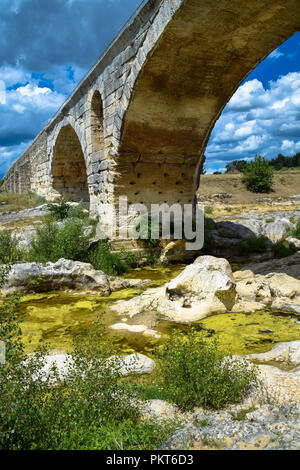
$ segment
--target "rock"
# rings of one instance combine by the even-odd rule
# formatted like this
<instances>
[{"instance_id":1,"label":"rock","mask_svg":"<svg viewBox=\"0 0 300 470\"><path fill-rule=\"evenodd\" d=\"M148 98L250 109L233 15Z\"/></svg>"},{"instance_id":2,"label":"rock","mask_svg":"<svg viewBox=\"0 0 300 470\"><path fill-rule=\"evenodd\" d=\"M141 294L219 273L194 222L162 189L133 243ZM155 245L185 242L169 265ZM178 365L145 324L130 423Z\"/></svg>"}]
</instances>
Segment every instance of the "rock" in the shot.
<instances>
[{"instance_id":1,"label":"rock","mask_svg":"<svg viewBox=\"0 0 300 470\"><path fill-rule=\"evenodd\" d=\"M232 198L232 194L228 193L218 193L214 194L210 197L212 198L227 199Z\"/></svg>"},{"instance_id":2,"label":"rock","mask_svg":"<svg viewBox=\"0 0 300 470\"><path fill-rule=\"evenodd\" d=\"M247 359L254 359L262 363L267 362L273 361L290 365L296 366L300 365L300 341L292 341L290 342L284 342L276 344L270 351L264 353L256 354L251 354L246 356Z\"/></svg>"},{"instance_id":3,"label":"rock","mask_svg":"<svg viewBox=\"0 0 300 470\"><path fill-rule=\"evenodd\" d=\"M111 292L107 276L101 271L95 270L91 265L86 263L76 262L69 260L61 259L55 263L50 262L45 264L35 263L29 263L13 265L10 271L6 282L0 291L1 295L7 295L30 287L36 291L42 291L62 289L67 289L96 292L100 295L109 296Z\"/></svg>"},{"instance_id":4,"label":"rock","mask_svg":"<svg viewBox=\"0 0 300 470\"><path fill-rule=\"evenodd\" d=\"M129 288L142 289L152 282L150 280L130 279L125 279L108 276L100 270L95 270L91 264L63 259L61 259L55 263L50 262L45 264L39 263L26 263L13 265L10 271L6 282L0 291L0 295L6 295L29 288L39 292L50 290L70 289L87 292L96 292L101 296L108 296L113 292Z\"/></svg>"},{"instance_id":5,"label":"rock","mask_svg":"<svg viewBox=\"0 0 300 470\"><path fill-rule=\"evenodd\" d=\"M300 253L296 253L292 255L281 259L272 259L272 260L259 263L254 263L248 264L240 271L234 273L235 279L242 274L240 272L250 271L254 274L260 274L265 275L271 273L284 273L292 277L300 280Z\"/></svg>"},{"instance_id":6,"label":"rock","mask_svg":"<svg viewBox=\"0 0 300 470\"><path fill-rule=\"evenodd\" d=\"M140 374L138 375L147 374L151 374L154 370L156 366L155 361L144 355L139 353L111 358L107 361L112 361L112 365L113 363L117 369L122 376L127 376L133 374Z\"/></svg>"},{"instance_id":7,"label":"rock","mask_svg":"<svg viewBox=\"0 0 300 470\"><path fill-rule=\"evenodd\" d=\"M208 256L202 256L196 259L194 263L186 267L182 273L170 282L157 289L147 289L143 294L128 301L120 301L110 308L120 314L128 315L131 317L145 310L159 313L170 319L175 321L186 322L198 320L204 318L210 314L226 312L231 310L235 302L235 283L230 266L227 260Z\"/></svg>"},{"instance_id":8,"label":"rock","mask_svg":"<svg viewBox=\"0 0 300 470\"><path fill-rule=\"evenodd\" d=\"M276 400L276 402L281 404L290 403L300 403L300 370L284 371L272 366L266 365L259 365L258 367L260 374L260 378L269 398Z\"/></svg>"},{"instance_id":9,"label":"rock","mask_svg":"<svg viewBox=\"0 0 300 470\"><path fill-rule=\"evenodd\" d=\"M142 354L137 353L135 354L120 356L113 356L107 360L107 364L112 367L116 367L121 376L127 376L133 374L148 374L152 373L156 366L155 361ZM47 355L43 357L44 364L36 378L37 380L46 381L51 371L55 366L55 369L59 379L68 381L71 377L71 372L74 366L74 362L72 357L70 354L62 353Z\"/></svg>"},{"instance_id":10,"label":"rock","mask_svg":"<svg viewBox=\"0 0 300 470\"><path fill-rule=\"evenodd\" d=\"M237 302L232 311L237 311L238 307L241 312L244 305L246 312L247 310L246 303L256 303L263 308L270 303L272 308L286 311L290 311L300 313L300 280L294 278L284 273L270 273L265 275L255 274L247 268L245 271L239 271L233 274L236 282Z\"/></svg>"},{"instance_id":11,"label":"rock","mask_svg":"<svg viewBox=\"0 0 300 470\"><path fill-rule=\"evenodd\" d=\"M295 251L300 251L300 240L298 238L292 237L287 237L286 240L289 244L290 248Z\"/></svg>"},{"instance_id":12,"label":"rock","mask_svg":"<svg viewBox=\"0 0 300 470\"><path fill-rule=\"evenodd\" d=\"M174 405L171 404L166 401L157 399L149 400L142 404L141 409L144 418L150 419L163 420L173 420L180 415L178 408Z\"/></svg>"},{"instance_id":13,"label":"rock","mask_svg":"<svg viewBox=\"0 0 300 470\"><path fill-rule=\"evenodd\" d=\"M300 432L299 428L300 406L290 403L281 405L259 404L255 405L252 411L245 408L235 411L214 411L204 410L198 411L190 418L188 422L161 446L159 450L176 450L180 449L199 450L289 450L300 448ZM240 416L239 411L244 412Z\"/></svg>"},{"instance_id":14,"label":"rock","mask_svg":"<svg viewBox=\"0 0 300 470\"><path fill-rule=\"evenodd\" d=\"M157 338L157 339L161 337L159 333L154 330L148 328L147 326L143 325L131 325L124 323L118 323L110 326L111 329L119 331L123 331L122 330L131 332L136 333L142 333L144 337L145 336Z\"/></svg>"},{"instance_id":15,"label":"rock","mask_svg":"<svg viewBox=\"0 0 300 470\"><path fill-rule=\"evenodd\" d=\"M112 292L119 291L119 290L132 288L137 289L143 289L148 286L151 282L151 280L132 279L128 279L110 276L108 276L109 284L110 284L110 288Z\"/></svg>"},{"instance_id":16,"label":"rock","mask_svg":"<svg viewBox=\"0 0 300 470\"><path fill-rule=\"evenodd\" d=\"M168 243L167 245L162 251L160 255L159 262L160 264L176 262L180 261L182 263L187 263L192 261L199 252L199 251L186 250L186 240L178 240Z\"/></svg>"}]
</instances>

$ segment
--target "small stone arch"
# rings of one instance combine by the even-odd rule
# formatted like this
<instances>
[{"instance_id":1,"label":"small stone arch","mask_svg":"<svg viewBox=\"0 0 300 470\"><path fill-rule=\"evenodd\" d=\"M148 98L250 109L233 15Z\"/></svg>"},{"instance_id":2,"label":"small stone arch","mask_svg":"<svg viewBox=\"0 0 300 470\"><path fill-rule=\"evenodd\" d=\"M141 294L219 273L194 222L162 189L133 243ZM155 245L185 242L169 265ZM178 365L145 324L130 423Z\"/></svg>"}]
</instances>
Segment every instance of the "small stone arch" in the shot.
<instances>
[{"instance_id":1,"label":"small stone arch","mask_svg":"<svg viewBox=\"0 0 300 470\"><path fill-rule=\"evenodd\" d=\"M90 199L88 187L86 165L83 150L77 134L71 125L69 124L60 129L54 146L51 172L52 176L52 188L53 196L66 198L75 202L83 202L87 205L89 205Z\"/></svg>"}]
</instances>

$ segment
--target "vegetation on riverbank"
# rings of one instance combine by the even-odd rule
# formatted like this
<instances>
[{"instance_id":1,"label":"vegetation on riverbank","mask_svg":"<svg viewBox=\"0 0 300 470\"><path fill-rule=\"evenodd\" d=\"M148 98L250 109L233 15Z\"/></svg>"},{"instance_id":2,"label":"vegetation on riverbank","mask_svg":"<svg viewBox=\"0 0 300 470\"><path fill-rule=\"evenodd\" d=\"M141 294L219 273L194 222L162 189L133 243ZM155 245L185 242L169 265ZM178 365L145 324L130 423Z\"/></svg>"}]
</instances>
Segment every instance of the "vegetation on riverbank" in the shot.
<instances>
[{"instance_id":1,"label":"vegetation on riverbank","mask_svg":"<svg viewBox=\"0 0 300 470\"><path fill-rule=\"evenodd\" d=\"M25 355L21 336L20 321L15 312L20 298L13 296L0 306L0 340L6 343L6 363L0 366L1 393L0 398L0 449L18 450L57 449L95 449L99 450L118 449L153 449L160 445L176 428L179 424L174 420L157 421L143 417L142 407L146 397L150 397L157 388L152 386L152 391L142 386L136 388L128 379L122 381L120 367L115 362L109 366L109 358L116 357L116 352L101 321L92 324L88 336L76 338L72 359L68 364L68 378L62 376L54 366L46 376L43 371L45 349L41 349L29 356ZM168 398L173 396L173 400L184 409L191 409L199 402L205 406L221 407L242 398L250 383L248 370L234 372L219 360L224 357L212 344L197 343L192 331L186 336L177 336L177 340L171 349L171 342L167 342L160 354L160 371L166 371L170 366L171 355L175 354L176 360L173 365L176 369L177 376L171 381L163 374L162 396ZM0 278L3 284L8 269L2 265ZM201 359L195 363L195 355L202 350ZM232 381L233 392L228 393L228 381ZM183 380L189 370L187 377L187 381ZM210 386L212 377L214 387ZM223 397L216 397L221 392ZM188 386L189 394L185 394ZM180 401L180 397L184 397L184 401Z\"/></svg>"}]
</instances>

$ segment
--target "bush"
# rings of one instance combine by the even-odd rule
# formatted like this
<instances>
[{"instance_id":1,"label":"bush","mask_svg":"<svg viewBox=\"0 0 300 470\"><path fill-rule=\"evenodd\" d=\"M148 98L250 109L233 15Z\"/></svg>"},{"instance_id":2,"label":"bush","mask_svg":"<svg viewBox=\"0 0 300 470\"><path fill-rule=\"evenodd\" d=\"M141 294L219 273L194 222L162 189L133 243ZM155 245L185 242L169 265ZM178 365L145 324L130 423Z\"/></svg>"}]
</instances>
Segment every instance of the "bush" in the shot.
<instances>
[{"instance_id":1,"label":"bush","mask_svg":"<svg viewBox=\"0 0 300 470\"><path fill-rule=\"evenodd\" d=\"M288 236L290 236L300 239L300 222L298 222L295 229L288 231Z\"/></svg>"},{"instance_id":2,"label":"bush","mask_svg":"<svg viewBox=\"0 0 300 470\"><path fill-rule=\"evenodd\" d=\"M225 357L226 353L220 350L216 340L205 338L203 334L190 327L185 335L177 331L173 332L159 352L160 362L160 371L165 391L170 400L185 410L192 409L196 406L212 407L218 409L223 407L227 404L239 402L253 386L257 384L256 368L240 361Z\"/></svg>"},{"instance_id":3,"label":"bush","mask_svg":"<svg viewBox=\"0 0 300 470\"><path fill-rule=\"evenodd\" d=\"M88 258L88 262L92 264L95 269L104 271L107 274L111 275L122 274L130 269L130 265L117 254L111 252L109 246L107 242L100 242L94 250L89 253Z\"/></svg>"},{"instance_id":4,"label":"bush","mask_svg":"<svg viewBox=\"0 0 300 470\"><path fill-rule=\"evenodd\" d=\"M255 155L255 160L247 164L243 170L244 178L243 176L243 181L249 191L253 192L260 193L266 193L272 191L273 181L273 176L274 172L273 168L269 164L265 157Z\"/></svg>"},{"instance_id":5,"label":"bush","mask_svg":"<svg viewBox=\"0 0 300 470\"><path fill-rule=\"evenodd\" d=\"M54 218L56 220L63 220L69 218L74 218L83 219L88 218L88 212L84 211L84 207L81 201L78 205L70 205L66 200L62 199L56 204L51 203L47 204L47 208Z\"/></svg>"},{"instance_id":6,"label":"bush","mask_svg":"<svg viewBox=\"0 0 300 470\"><path fill-rule=\"evenodd\" d=\"M1 385L0 406L0 450L29 450L44 449L48 450L89 449L103 450L118 449L154 449L175 429L172 424L163 425L149 422L140 419L139 405L141 401L135 391L120 380L120 372L118 366L110 366L108 360L115 351L111 348L109 340L105 340L106 332L101 322L94 323L91 327L88 337L77 339L72 357L74 361L69 363L69 376L66 382L53 367L46 379L41 373L44 362L44 352L40 351L28 357L24 355L21 340L21 335L17 318L1 306L0 311L5 322L9 326L0 337L7 343L13 334L15 348L9 348L6 366L0 365L0 381Z\"/></svg>"},{"instance_id":7,"label":"bush","mask_svg":"<svg viewBox=\"0 0 300 470\"><path fill-rule=\"evenodd\" d=\"M254 235L250 237L240 241L237 246L238 246L238 250L241 255L247 253L263 253L268 249L271 244L271 243L267 237L263 235L257 237L257 236Z\"/></svg>"},{"instance_id":8,"label":"bush","mask_svg":"<svg viewBox=\"0 0 300 470\"><path fill-rule=\"evenodd\" d=\"M17 243L17 239L13 234L11 230L4 230L0 232L0 264L9 263L16 263L21 261L22 256L21 251L16 248Z\"/></svg>"},{"instance_id":9,"label":"bush","mask_svg":"<svg viewBox=\"0 0 300 470\"><path fill-rule=\"evenodd\" d=\"M274 243L272 248L274 253L274 257L277 258L283 258L291 255L295 252L289 247L289 243L286 241L279 241L275 243Z\"/></svg>"},{"instance_id":10,"label":"bush","mask_svg":"<svg viewBox=\"0 0 300 470\"><path fill-rule=\"evenodd\" d=\"M28 260L43 263L50 261L55 262L62 258L64 258L76 261L85 261L87 246L90 236L85 234L85 227L82 221L77 219L67 219L63 226L59 227L55 222L47 221L45 225L38 229L35 237L31 242L31 247L28 254Z\"/></svg>"}]
</instances>

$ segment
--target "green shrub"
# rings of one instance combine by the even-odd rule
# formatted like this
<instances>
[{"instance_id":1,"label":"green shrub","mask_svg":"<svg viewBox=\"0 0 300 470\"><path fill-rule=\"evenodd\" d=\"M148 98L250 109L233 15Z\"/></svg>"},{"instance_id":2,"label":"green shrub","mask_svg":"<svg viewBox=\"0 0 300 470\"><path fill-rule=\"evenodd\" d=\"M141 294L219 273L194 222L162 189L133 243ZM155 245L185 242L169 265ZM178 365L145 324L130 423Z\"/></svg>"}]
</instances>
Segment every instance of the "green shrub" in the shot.
<instances>
[{"instance_id":1,"label":"green shrub","mask_svg":"<svg viewBox=\"0 0 300 470\"><path fill-rule=\"evenodd\" d=\"M95 269L104 271L107 274L112 275L121 274L129 270L131 266L130 263L130 259L122 259L120 255L116 253L111 253L108 242L103 241L98 244L96 248L89 253L87 258L88 262L92 264Z\"/></svg>"},{"instance_id":2,"label":"green shrub","mask_svg":"<svg viewBox=\"0 0 300 470\"><path fill-rule=\"evenodd\" d=\"M205 206L204 211L205 214L209 215L213 214L214 210L213 207L209 206Z\"/></svg>"},{"instance_id":3,"label":"green shrub","mask_svg":"<svg viewBox=\"0 0 300 470\"><path fill-rule=\"evenodd\" d=\"M44 364L44 350L27 357L23 353L18 320L7 311L2 316L10 327L2 339L7 342L10 335L9 331L14 331L15 344L19 347L11 349L5 366L0 365L0 381L1 385L0 404L0 450L34 450L38 449L55 450L92 449L99 450L122 449L153 449L160 445L174 429L172 422L164 425L140 419L139 405L142 401L135 391L120 379L120 369L116 364L112 365L108 358L115 354L102 323L98 321L92 325L87 337L77 339L72 357L74 362L69 362L69 376L67 381L60 377L54 366L47 377L42 379L42 368ZM0 312L4 312L1 305Z\"/></svg>"},{"instance_id":4,"label":"green shrub","mask_svg":"<svg viewBox=\"0 0 300 470\"><path fill-rule=\"evenodd\" d=\"M47 204L47 208L52 215L55 220L63 220L69 218L73 218L84 219L88 217L88 212L84 211L84 207L82 201L77 205L72 205L62 198L58 203L54 204L50 203Z\"/></svg>"},{"instance_id":5,"label":"green shrub","mask_svg":"<svg viewBox=\"0 0 300 470\"><path fill-rule=\"evenodd\" d=\"M244 178L243 176L243 181L249 191L257 193L266 193L272 191L274 169L270 166L268 161L264 157L256 155L254 161L247 164L243 170Z\"/></svg>"},{"instance_id":6,"label":"green shrub","mask_svg":"<svg viewBox=\"0 0 300 470\"><path fill-rule=\"evenodd\" d=\"M210 407L218 409L223 407L227 404L239 402L253 386L257 385L256 368L240 361L225 357L226 353L220 350L218 343L215 339L205 338L203 334L190 327L185 335L175 330L159 352L160 364L160 372L165 392L169 399L185 410L200 406Z\"/></svg>"},{"instance_id":7,"label":"green shrub","mask_svg":"<svg viewBox=\"0 0 300 470\"><path fill-rule=\"evenodd\" d=\"M267 237L263 235L257 237L257 236L254 235L252 236L240 241L237 246L240 254L255 253L263 253L268 249L271 244L271 243Z\"/></svg>"},{"instance_id":8,"label":"green shrub","mask_svg":"<svg viewBox=\"0 0 300 470\"><path fill-rule=\"evenodd\" d=\"M300 239L300 222L298 222L295 228L296 229L290 230L289 230L287 234L289 235L287 236L290 236Z\"/></svg>"},{"instance_id":9,"label":"green shrub","mask_svg":"<svg viewBox=\"0 0 300 470\"><path fill-rule=\"evenodd\" d=\"M0 264L7 263L16 263L22 260L22 256L21 251L16 248L17 244L17 240L12 231L10 230L4 230L0 232Z\"/></svg>"},{"instance_id":10,"label":"green shrub","mask_svg":"<svg viewBox=\"0 0 300 470\"><path fill-rule=\"evenodd\" d=\"M157 247L158 245L158 239L153 239L152 236L152 224L151 217L149 217L145 220L143 219L137 224L136 229L137 233L139 233L139 238L146 246ZM160 229L158 226L157 228L158 234Z\"/></svg>"},{"instance_id":11,"label":"green shrub","mask_svg":"<svg viewBox=\"0 0 300 470\"><path fill-rule=\"evenodd\" d=\"M283 258L291 255L295 252L289 247L289 243L286 241L279 241L275 243L274 243L272 248L274 253L275 258Z\"/></svg>"},{"instance_id":12,"label":"green shrub","mask_svg":"<svg viewBox=\"0 0 300 470\"><path fill-rule=\"evenodd\" d=\"M31 247L28 254L29 261L32 261L44 263L50 261L55 262L62 258L78 261L85 261L88 241L91 235L85 235L85 227L82 221L78 219L67 219L64 223L64 225L60 227L54 222L48 221L42 227L37 229L36 235L31 242Z\"/></svg>"}]
</instances>

